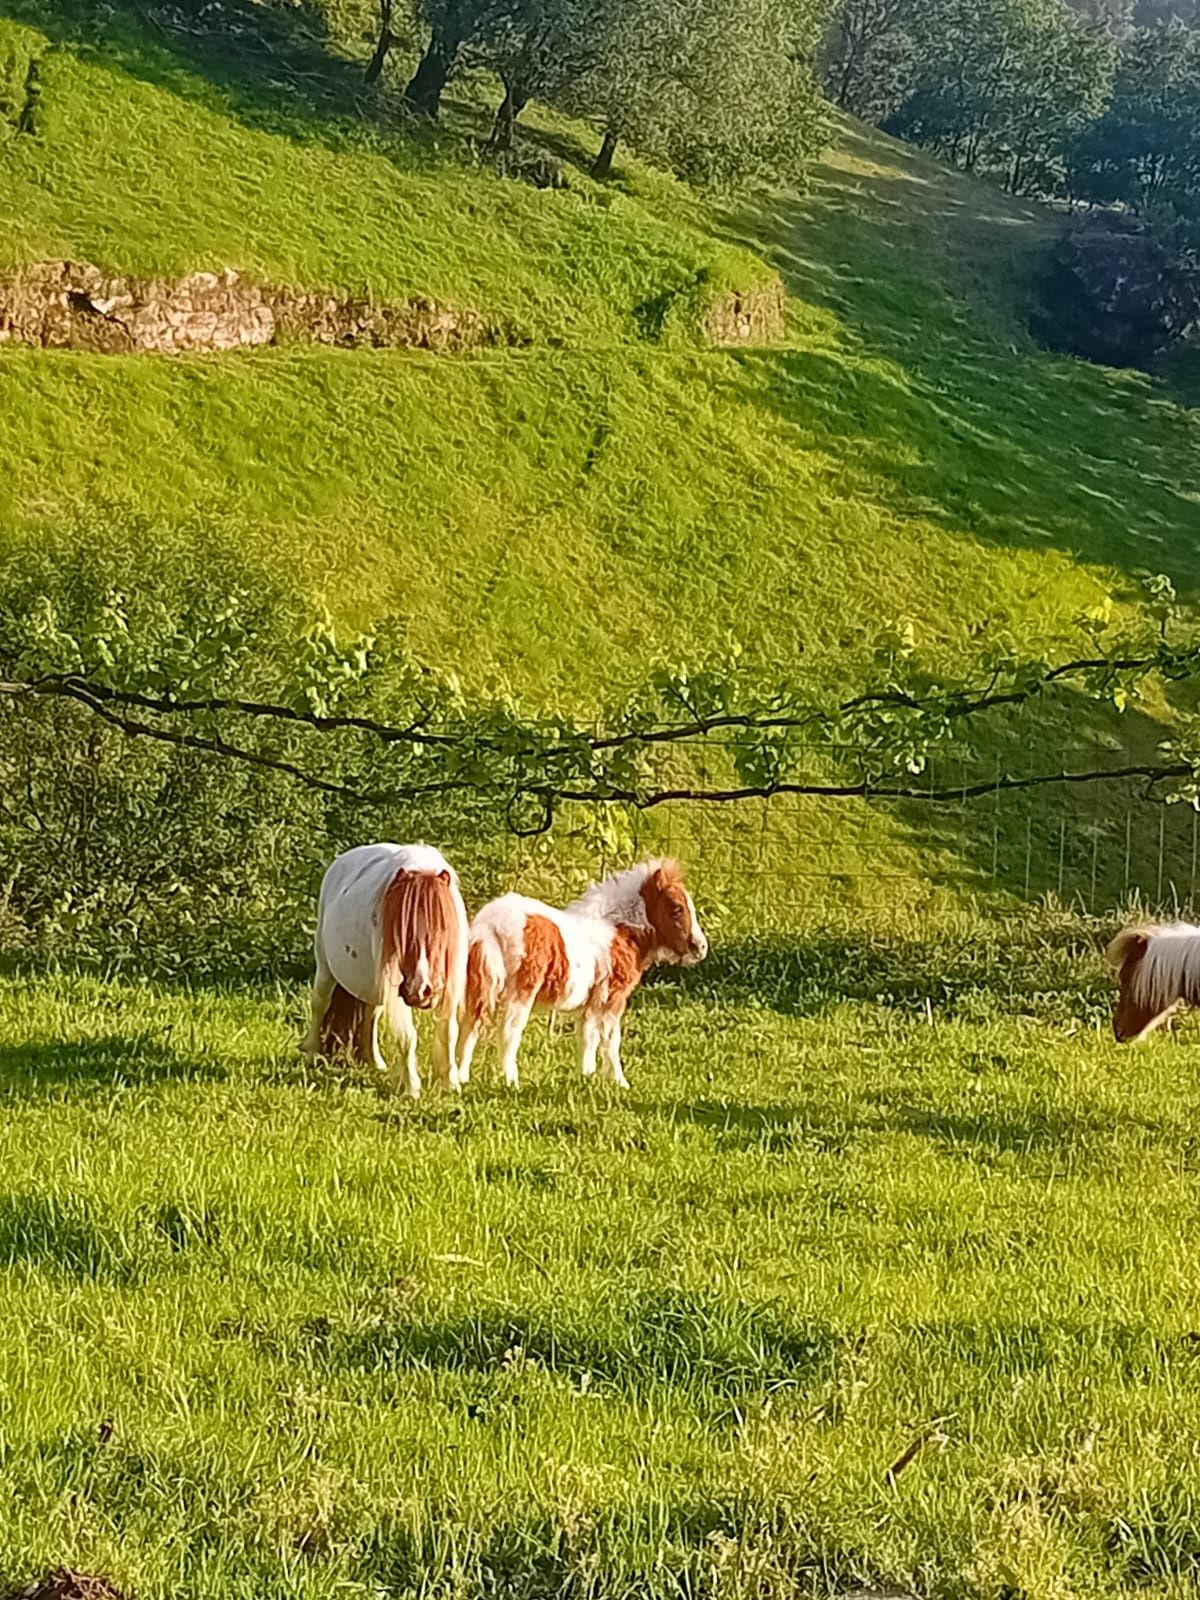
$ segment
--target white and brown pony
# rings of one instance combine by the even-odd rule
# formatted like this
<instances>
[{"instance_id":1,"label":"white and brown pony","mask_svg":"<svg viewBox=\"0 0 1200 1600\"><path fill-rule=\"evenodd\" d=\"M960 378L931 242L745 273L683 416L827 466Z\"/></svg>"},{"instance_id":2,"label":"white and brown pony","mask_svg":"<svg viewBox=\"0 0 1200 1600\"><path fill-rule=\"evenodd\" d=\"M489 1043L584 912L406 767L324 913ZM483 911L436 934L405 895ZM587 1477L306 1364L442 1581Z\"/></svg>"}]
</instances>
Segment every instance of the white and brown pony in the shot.
<instances>
[{"instance_id":1,"label":"white and brown pony","mask_svg":"<svg viewBox=\"0 0 1200 1600\"><path fill-rule=\"evenodd\" d=\"M438 1009L435 1058L441 1080L450 1088L459 1087L456 1060L459 1016L465 992L468 922L456 875L440 853L425 845L380 844L359 846L340 855L327 870L321 885L315 941L316 974L313 986L311 1024L303 1047L309 1058L344 1052L359 1062L388 1070L379 1048L378 1025L383 1012L404 1047L405 1088L415 1099L421 1091L413 1010Z\"/></svg>"},{"instance_id":2,"label":"white and brown pony","mask_svg":"<svg viewBox=\"0 0 1200 1600\"><path fill-rule=\"evenodd\" d=\"M518 1087L517 1053L534 1006L576 1016L582 1074L594 1074L598 1049L603 1048L608 1074L614 1085L628 1087L620 1059L621 1019L630 996L650 967L658 963L694 964L705 957L709 948L676 862L656 859L613 876L592 888L563 911L513 893L488 903L471 924L467 974L466 1022L459 1067L461 1081L466 1082L478 1038L496 1010L501 1009L501 1050L506 1083Z\"/></svg>"},{"instance_id":3,"label":"white and brown pony","mask_svg":"<svg viewBox=\"0 0 1200 1600\"><path fill-rule=\"evenodd\" d=\"M1119 1042L1133 1042L1145 1037L1166 1022L1181 1004L1200 1005L1200 927L1182 923L1155 926L1143 926L1124 930L1107 946L1106 957L1119 974L1119 991L1113 1018L1114 1033Z\"/></svg>"}]
</instances>

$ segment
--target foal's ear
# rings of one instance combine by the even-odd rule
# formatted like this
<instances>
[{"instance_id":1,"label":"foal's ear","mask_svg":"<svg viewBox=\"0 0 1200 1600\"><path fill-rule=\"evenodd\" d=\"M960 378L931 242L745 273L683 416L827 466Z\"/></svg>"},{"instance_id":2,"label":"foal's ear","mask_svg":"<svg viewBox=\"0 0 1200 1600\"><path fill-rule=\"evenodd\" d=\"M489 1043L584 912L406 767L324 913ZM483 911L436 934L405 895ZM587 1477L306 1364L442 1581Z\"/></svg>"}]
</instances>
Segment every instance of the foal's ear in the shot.
<instances>
[{"instance_id":1,"label":"foal's ear","mask_svg":"<svg viewBox=\"0 0 1200 1600\"><path fill-rule=\"evenodd\" d=\"M448 869L444 868L438 872L437 877L438 881L444 884L449 884L450 880L450 873Z\"/></svg>"}]
</instances>

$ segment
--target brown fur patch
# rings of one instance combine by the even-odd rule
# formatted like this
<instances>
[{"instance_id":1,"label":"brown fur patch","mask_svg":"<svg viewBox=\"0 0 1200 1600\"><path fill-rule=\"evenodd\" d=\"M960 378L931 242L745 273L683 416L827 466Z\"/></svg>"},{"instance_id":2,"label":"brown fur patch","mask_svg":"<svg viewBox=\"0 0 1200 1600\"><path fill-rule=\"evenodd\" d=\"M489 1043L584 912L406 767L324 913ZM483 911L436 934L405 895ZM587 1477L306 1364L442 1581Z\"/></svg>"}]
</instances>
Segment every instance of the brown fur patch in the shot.
<instances>
[{"instance_id":1,"label":"brown fur patch","mask_svg":"<svg viewBox=\"0 0 1200 1600\"><path fill-rule=\"evenodd\" d=\"M514 994L524 1001L531 998L542 1005L557 1006L566 996L569 982L570 966L562 933L555 923L546 917L531 915L525 919L523 941L524 951L521 963L514 977Z\"/></svg>"},{"instance_id":2,"label":"brown fur patch","mask_svg":"<svg viewBox=\"0 0 1200 1600\"><path fill-rule=\"evenodd\" d=\"M656 936L652 930L634 928L626 924L620 924L615 927L610 950L609 973L602 998L595 990L589 1006L618 1016L622 1014L631 996L643 977Z\"/></svg>"},{"instance_id":3,"label":"brown fur patch","mask_svg":"<svg viewBox=\"0 0 1200 1600\"><path fill-rule=\"evenodd\" d=\"M409 996L421 950L425 951L434 1001L452 992L451 978L458 959L461 932L453 889L448 873L413 872L402 869L395 876L384 893L382 909L383 964L386 981L398 990L407 1003L414 1003Z\"/></svg>"},{"instance_id":4,"label":"brown fur patch","mask_svg":"<svg viewBox=\"0 0 1200 1600\"><path fill-rule=\"evenodd\" d=\"M372 1064L370 1013L367 1005L340 985L336 984L322 1022L320 1053L327 1058L343 1054L361 1064Z\"/></svg>"}]
</instances>

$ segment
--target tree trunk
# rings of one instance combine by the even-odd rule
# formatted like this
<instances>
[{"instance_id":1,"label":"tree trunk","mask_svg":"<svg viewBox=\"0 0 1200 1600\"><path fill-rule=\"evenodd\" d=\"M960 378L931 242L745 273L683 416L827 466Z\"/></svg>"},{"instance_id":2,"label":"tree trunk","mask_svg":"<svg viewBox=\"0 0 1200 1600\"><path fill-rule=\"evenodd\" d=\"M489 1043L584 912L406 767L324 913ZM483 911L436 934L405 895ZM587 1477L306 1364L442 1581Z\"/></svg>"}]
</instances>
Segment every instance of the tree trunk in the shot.
<instances>
[{"instance_id":1,"label":"tree trunk","mask_svg":"<svg viewBox=\"0 0 1200 1600\"><path fill-rule=\"evenodd\" d=\"M378 80L382 74L386 59L394 41L391 29L392 9L392 0L380 0L380 25L377 46L365 73L365 83L370 84Z\"/></svg>"},{"instance_id":2,"label":"tree trunk","mask_svg":"<svg viewBox=\"0 0 1200 1600\"><path fill-rule=\"evenodd\" d=\"M488 149L494 153L506 152L512 148L514 133L517 120L528 100L528 96L511 84L506 84L505 96L498 110L488 144Z\"/></svg>"},{"instance_id":3,"label":"tree trunk","mask_svg":"<svg viewBox=\"0 0 1200 1600\"><path fill-rule=\"evenodd\" d=\"M602 144L591 169L591 177L599 182L610 178L614 158L620 139L620 129L614 126L608 126L605 131Z\"/></svg>"},{"instance_id":4,"label":"tree trunk","mask_svg":"<svg viewBox=\"0 0 1200 1600\"><path fill-rule=\"evenodd\" d=\"M436 121L440 111L441 96L456 64L461 40L434 32L413 76L403 93L403 100L413 110Z\"/></svg>"}]
</instances>

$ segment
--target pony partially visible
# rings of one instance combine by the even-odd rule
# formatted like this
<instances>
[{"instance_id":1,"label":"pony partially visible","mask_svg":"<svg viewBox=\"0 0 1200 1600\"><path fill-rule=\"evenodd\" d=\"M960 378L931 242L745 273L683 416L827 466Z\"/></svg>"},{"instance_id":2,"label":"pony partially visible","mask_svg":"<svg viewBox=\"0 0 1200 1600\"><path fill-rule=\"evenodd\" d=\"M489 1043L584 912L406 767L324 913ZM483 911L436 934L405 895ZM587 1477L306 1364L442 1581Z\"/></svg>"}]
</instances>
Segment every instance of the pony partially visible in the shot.
<instances>
[{"instance_id":1,"label":"pony partially visible","mask_svg":"<svg viewBox=\"0 0 1200 1600\"><path fill-rule=\"evenodd\" d=\"M695 964L706 956L709 947L677 862L656 859L607 878L563 910L512 893L486 904L471 924L467 974L466 1023L459 1066L460 1080L466 1082L478 1038L496 1010L501 1010L501 1052L506 1083L515 1088L519 1081L517 1057L524 1030L535 1007L576 1015L581 1070L586 1077L595 1073L598 1049L603 1049L608 1076L619 1087L628 1087L620 1059L621 1023L626 1004L647 970L657 963Z\"/></svg>"},{"instance_id":2,"label":"pony partially visible","mask_svg":"<svg viewBox=\"0 0 1200 1600\"><path fill-rule=\"evenodd\" d=\"M435 1059L440 1078L449 1088L459 1087L456 1060L459 1016L465 991L469 923L455 872L439 852L425 845L380 844L359 846L338 856L325 873L320 892L314 946L316 963L310 1027L303 1048L310 1059L343 1051L357 1061L387 1071L379 1046L379 1023L382 1013L404 1047L403 1075L408 1093L415 1098L421 1090L413 1009L438 1009ZM395 1070L393 1083L400 1086L401 1071Z\"/></svg>"},{"instance_id":3,"label":"pony partially visible","mask_svg":"<svg viewBox=\"0 0 1200 1600\"><path fill-rule=\"evenodd\" d=\"M1119 991L1113 1018L1114 1033L1119 1042L1136 1042L1163 1025L1181 1004L1200 1005L1200 927L1184 923L1166 925L1137 927L1124 930L1107 946L1106 957L1119 974Z\"/></svg>"}]
</instances>

